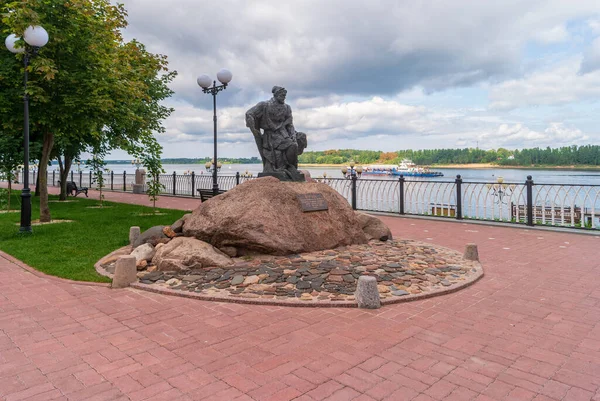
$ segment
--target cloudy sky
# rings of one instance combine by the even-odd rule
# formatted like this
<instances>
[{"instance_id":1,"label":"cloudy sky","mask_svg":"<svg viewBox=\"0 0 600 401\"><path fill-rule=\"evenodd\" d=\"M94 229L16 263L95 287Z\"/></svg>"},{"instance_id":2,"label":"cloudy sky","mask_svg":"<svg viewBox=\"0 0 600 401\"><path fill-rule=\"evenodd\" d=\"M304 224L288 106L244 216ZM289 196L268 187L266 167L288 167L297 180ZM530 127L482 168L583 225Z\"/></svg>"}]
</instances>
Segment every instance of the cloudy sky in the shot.
<instances>
[{"instance_id":1,"label":"cloudy sky","mask_svg":"<svg viewBox=\"0 0 600 401\"><path fill-rule=\"evenodd\" d=\"M234 73L230 87L218 95L219 154L231 157L259 156L251 134L245 126L243 113L256 102L270 98L272 85L284 86L288 91L288 103L292 106L296 130L307 132L310 150L349 148L389 151L411 148L416 149L449 147L512 148L593 144L600 144L600 3L596 0L368 0L221 0L212 2L193 0L122 0L128 11L130 24L124 36L144 42L150 51L167 55L172 68L180 73L172 85L176 95L167 102L176 110L165 123L167 132L157 137L164 148L164 157L203 157L212 155L212 96L204 94L194 81L202 72L214 77L223 66Z\"/></svg>"}]
</instances>

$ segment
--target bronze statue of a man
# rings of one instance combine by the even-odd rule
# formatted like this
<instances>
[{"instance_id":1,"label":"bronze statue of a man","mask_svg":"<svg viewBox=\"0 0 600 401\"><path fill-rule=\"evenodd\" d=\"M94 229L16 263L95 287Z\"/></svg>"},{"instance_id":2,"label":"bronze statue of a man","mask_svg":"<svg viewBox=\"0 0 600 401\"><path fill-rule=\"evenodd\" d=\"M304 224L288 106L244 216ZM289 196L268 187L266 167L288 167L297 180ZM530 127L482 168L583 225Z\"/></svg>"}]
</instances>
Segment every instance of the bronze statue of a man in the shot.
<instances>
[{"instance_id":1,"label":"bronze statue of a man","mask_svg":"<svg viewBox=\"0 0 600 401\"><path fill-rule=\"evenodd\" d=\"M272 90L273 98L267 101L260 102L246 112L246 124L254 135L263 164L263 172L258 176L275 176L281 180L292 181L304 181L304 175L298 171L298 155L302 154L307 145L306 134L296 131L293 124L292 111L289 105L285 104L287 92L283 87L274 86Z\"/></svg>"}]
</instances>

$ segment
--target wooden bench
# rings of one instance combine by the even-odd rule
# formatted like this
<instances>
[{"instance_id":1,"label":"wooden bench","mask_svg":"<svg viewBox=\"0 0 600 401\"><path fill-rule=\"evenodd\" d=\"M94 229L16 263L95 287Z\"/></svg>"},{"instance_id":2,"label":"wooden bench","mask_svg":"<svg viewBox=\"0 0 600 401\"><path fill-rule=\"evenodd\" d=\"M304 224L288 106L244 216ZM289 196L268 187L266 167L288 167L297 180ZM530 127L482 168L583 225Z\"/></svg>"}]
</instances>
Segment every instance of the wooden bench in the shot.
<instances>
[{"instance_id":1,"label":"wooden bench","mask_svg":"<svg viewBox=\"0 0 600 401\"><path fill-rule=\"evenodd\" d=\"M532 208L534 221L541 222L554 222L570 224L570 223L577 224L581 224L582 214L581 207L576 206L570 207L555 206L555 207L540 205L534 205ZM526 205L511 203L511 219L516 219L518 214L519 221L526 221L527 217L527 210Z\"/></svg>"},{"instance_id":2,"label":"wooden bench","mask_svg":"<svg viewBox=\"0 0 600 401\"><path fill-rule=\"evenodd\" d=\"M431 209L431 214L435 216L454 217L456 217L456 205L448 204L440 204L430 203Z\"/></svg>"},{"instance_id":3,"label":"wooden bench","mask_svg":"<svg viewBox=\"0 0 600 401\"><path fill-rule=\"evenodd\" d=\"M215 196L212 189L200 189L200 188L196 190L199 194L202 202L203 202ZM226 192L226 190L219 190L217 195L222 194Z\"/></svg>"},{"instance_id":4,"label":"wooden bench","mask_svg":"<svg viewBox=\"0 0 600 401\"><path fill-rule=\"evenodd\" d=\"M68 196L70 195L75 197L81 193L84 193L87 198L88 196L88 188L86 187L78 188L75 182L73 181L69 181L65 184L67 184L66 189L66 195ZM58 182L59 187L61 183L60 179Z\"/></svg>"}]
</instances>

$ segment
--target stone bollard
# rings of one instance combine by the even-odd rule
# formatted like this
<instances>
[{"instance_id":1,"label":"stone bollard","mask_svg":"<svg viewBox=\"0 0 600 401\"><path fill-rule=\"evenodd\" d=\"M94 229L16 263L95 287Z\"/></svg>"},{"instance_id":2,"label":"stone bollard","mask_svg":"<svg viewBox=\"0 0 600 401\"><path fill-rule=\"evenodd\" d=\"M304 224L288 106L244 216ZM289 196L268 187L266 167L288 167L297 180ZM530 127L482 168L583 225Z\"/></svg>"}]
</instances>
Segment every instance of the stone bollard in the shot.
<instances>
[{"instance_id":1,"label":"stone bollard","mask_svg":"<svg viewBox=\"0 0 600 401\"><path fill-rule=\"evenodd\" d=\"M136 260L135 256L128 255L124 256L121 256L116 262L115 272L113 278L112 284L112 288L124 288L129 286L133 282L137 281L137 275Z\"/></svg>"},{"instance_id":2,"label":"stone bollard","mask_svg":"<svg viewBox=\"0 0 600 401\"><path fill-rule=\"evenodd\" d=\"M132 226L131 228L130 226L129 239L129 244L132 245L136 241L140 234L140 227L136 226Z\"/></svg>"},{"instance_id":3,"label":"stone bollard","mask_svg":"<svg viewBox=\"0 0 600 401\"><path fill-rule=\"evenodd\" d=\"M473 243L468 243L466 246L465 250L464 255L463 254L464 259L472 261L479 261L478 251L477 244Z\"/></svg>"},{"instance_id":4,"label":"stone bollard","mask_svg":"<svg viewBox=\"0 0 600 401\"><path fill-rule=\"evenodd\" d=\"M145 193L145 185L144 183L146 171L143 169L137 169L136 171L135 178L135 182L133 185L132 189L134 194L141 194Z\"/></svg>"},{"instance_id":5,"label":"stone bollard","mask_svg":"<svg viewBox=\"0 0 600 401\"><path fill-rule=\"evenodd\" d=\"M135 179L135 184L142 185L144 184L145 177L146 171L143 169L138 169L136 170Z\"/></svg>"},{"instance_id":6,"label":"stone bollard","mask_svg":"<svg viewBox=\"0 0 600 401\"><path fill-rule=\"evenodd\" d=\"M356 289L355 296L359 308L373 309L377 309L381 307L379 292L377 286L377 281L375 277L371 276L360 276L358 280L357 291Z\"/></svg>"}]
</instances>

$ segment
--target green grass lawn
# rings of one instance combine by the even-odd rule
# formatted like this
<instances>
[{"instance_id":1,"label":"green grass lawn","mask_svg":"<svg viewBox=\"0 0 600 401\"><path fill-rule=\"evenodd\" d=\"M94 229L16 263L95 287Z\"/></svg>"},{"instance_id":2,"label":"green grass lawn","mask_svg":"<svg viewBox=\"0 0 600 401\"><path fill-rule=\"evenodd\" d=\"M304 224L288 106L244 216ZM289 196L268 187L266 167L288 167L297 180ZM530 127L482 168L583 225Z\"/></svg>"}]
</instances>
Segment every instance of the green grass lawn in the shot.
<instances>
[{"instance_id":1,"label":"green grass lawn","mask_svg":"<svg viewBox=\"0 0 600 401\"><path fill-rule=\"evenodd\" d=\"M20 213L0 213L0 249L40 271L55 276L82 281L107 282L108 280L95 272L94 265L100 258L113 251L128 244L129 227L138 225L142 231L156 225L170 225L187 212L159 208L160 215L154 215L154 209L142 206L108 202L104 202L105 208L92 208L100 204L98 200L83 198L67 198L75 202L58 202L58 196L49 196L52 220L73 220L73 222L33 226L31 235L24 235L19 232L20 220ZM39 219L39 198L32 196L32 220ZM20 209L20 192L16 191L11 200L11 208Z\"/></svg>"}]
</instances>

